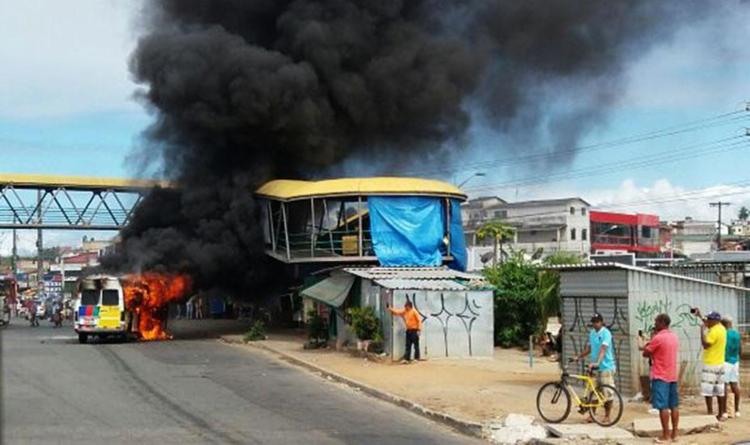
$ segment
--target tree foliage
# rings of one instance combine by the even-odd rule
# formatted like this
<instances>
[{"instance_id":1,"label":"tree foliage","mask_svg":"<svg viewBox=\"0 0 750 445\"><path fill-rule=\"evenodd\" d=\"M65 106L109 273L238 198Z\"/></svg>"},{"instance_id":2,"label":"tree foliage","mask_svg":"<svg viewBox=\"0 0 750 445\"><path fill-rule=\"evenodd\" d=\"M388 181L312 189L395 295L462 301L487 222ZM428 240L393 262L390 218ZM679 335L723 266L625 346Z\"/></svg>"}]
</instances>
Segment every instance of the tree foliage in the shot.
<instances>
[{"instance_id":1,"label":"tree foliage","mask_svg":"<svg viewBox=\"0 0 750 445\"><path fill-rule=\"evenodd\" d=\"M515 252L508 260L496 266L485 268L484 273L489 282L495 287L494 303L495 325L495 343L503 347L508 347L525 345L531 335L541 333L545 326L548 318L557 314L560 310L559 273L553 270L545 270L544 266L579 263L581 259L579 255L568 253L558 253L546 258L541 266L525 260L523 252Z\"/></svg>"},{"instance_id":2,"label":"tree foliage","mask_svg":"<svg viewBox=\"0 0 750 445\"><path fill-rule=\"evenodd\" d=\"M738 218L743 221L747 221L750 216L750 210L745 206L743 206L739 209L738 214Z\"/></svg>"},{"instance_id":3,"label":"tree foliage","mask_svg":"<svg viewBox=\"0 0 750 445\"><path fill-rule=\"evenodd\" d=\"M497 266L498 250L502 256L502 242L511 239L515 233L515 229L499 220L493 220L485 223L477 230L476 235L479 240L483 240L490 237L493 241L494 251L493 262L493 266Z\"/></svg>"},{"instance_id":4,"label":"tree foliage","mask_svg":"<svg viewBox=\"0 0 750 445\"><path fill-rule=\"evenodd\" d=\"M494 302L495 326L495 343L504 347L508 347L522 345L528 337L538 331L540 319L540 308L538 302L538 268L524 259L522 252L517 252L506 261L496 266L486 268L484 272L488 280L495 288Z\"/></svg>"}]
</instances>

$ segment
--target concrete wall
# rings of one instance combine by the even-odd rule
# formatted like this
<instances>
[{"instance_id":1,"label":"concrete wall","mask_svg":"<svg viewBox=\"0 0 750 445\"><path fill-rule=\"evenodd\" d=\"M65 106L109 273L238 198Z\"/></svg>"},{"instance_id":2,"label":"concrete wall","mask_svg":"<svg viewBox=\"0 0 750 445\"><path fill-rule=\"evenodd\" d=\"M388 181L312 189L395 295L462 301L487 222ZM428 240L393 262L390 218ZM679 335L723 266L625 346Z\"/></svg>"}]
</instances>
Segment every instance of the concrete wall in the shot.
<instances>
[{"instance_id":1,"label":"concrete wall","mask_svg":"<svg viewBox=\"0 0 750 445\"><path fill-rule=\"evenodd\" d=\"M452 357L492 357L494 345L493 332L493 291L462 291L386 290L382 296L392 301L393 307L402 308L407 300L413 302L416 308L423 317L423 331L420 341L421 354L429 358ZM395 361L403 357L405 349L405 329L403 321L400 317L393 317L390 321L385 323L386 351Z\"/></svg>"}]
</instances>

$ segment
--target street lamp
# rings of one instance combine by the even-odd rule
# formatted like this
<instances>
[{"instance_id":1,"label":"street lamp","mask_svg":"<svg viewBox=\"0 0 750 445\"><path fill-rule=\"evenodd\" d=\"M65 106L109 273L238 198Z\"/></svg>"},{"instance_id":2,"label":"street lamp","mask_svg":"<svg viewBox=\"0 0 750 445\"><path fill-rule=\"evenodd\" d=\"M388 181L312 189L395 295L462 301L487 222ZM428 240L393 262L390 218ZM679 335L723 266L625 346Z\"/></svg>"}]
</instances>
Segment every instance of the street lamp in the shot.
<instances>
[{"instance_id":1,"label":"street lamp","mask_svg":"<svg viewBox=\"0 0 750 445\"><path fill-rule=\"evenodd\" d=\"M476 172L470 176L459 184L457 188L461 188L472 179L475 177L483 177L487 175L483 172Z\"/></svg>"}]
</instances>

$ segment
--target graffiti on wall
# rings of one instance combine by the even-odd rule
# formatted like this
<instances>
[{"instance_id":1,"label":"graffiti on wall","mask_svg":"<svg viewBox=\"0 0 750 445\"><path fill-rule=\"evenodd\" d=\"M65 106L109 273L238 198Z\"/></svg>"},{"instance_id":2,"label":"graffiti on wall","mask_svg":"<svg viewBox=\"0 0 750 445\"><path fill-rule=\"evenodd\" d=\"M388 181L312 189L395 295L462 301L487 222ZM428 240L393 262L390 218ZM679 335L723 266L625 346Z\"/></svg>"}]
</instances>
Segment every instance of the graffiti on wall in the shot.
<instances>
[{"instance_id":1,"label":"graffiti on wall","mask_svg":"<svg viewBox=\"0 0 750 445\"><path fill-rule=\"evenodd\" d=\"M405 293L406 302L411 302L425 324L434 321L440 326L445 357L464 355L473 356L474 352L472 339L475 335L475 326L477 321L482 315L483 306L478 303L469 293L465 292L460 300L460 306L455 303L449 306L446 302L446 297L445 293L439 293L439 301L434 301L432 310L425 304L419 304L416 297L416 293ZM452 319L460 322L465 336L465 349L463 354L451 350L451 344L455 345L456 330L449 327Z\"/></svg>"},{"instance_id":2,"label":"graffiti on wall","mask_svg":"<svg viewBox=\"0 0 750 445\"><path fill-rule=\"evenodd\" d=\"M662 299L644 300L637 303L634 316L638 323L639 328L646 334L650 333L654 328L653 321L657 314L666 313L671 318L671 328L683 330L692 327L696 327L700 325L699 319L690 313L691 305L684 303L675 306L667 297Z\"/></svg>"},{"instance_id":3,"label":"graffiti on wall","mask_svg":"<svg viewBox=\"0 0 750 445\"><path fill-rule=\"evenodd\" d=\"M667 298L658 298L660 299L646 300L639 301L636 305L635 318L638 322L639 330L640 328L647 337L654 328L653 322L657 314L664 313L668 314L671 320L670 327L671 330L677 332L680 337L681 349L687 351L695 351L690 363L684 363L685 368L684 375L691 376L695 373L702 353L702 348L697 344L698 336L694 334L701 322L699 318L690 313L691 305L684 303L677 305ZM681 382L682 385L687 382Z\"/></svg>"}]
</instances>

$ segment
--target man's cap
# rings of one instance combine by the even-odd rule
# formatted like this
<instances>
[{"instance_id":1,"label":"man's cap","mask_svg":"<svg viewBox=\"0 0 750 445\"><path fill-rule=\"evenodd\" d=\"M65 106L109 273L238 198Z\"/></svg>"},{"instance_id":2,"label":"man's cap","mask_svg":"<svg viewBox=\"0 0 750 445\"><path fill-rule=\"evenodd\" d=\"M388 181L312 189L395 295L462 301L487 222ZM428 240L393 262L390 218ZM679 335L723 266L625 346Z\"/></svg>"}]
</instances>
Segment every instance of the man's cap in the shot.
<instances>
[{"instance_id":1,"label":"man's cap","mask_svg":"<svg viewBox=\"0 0 750 445\"><path fill-rule=\"evenodd\" d=\"M602 315L598 313L594 313L591 318L591 322L599 321L603 321L603 319Z\"/></svg>"},{"instance_id":2,"label":"man's cap","mask_svg":"<svg viewBox=\"0 0 750 445\"><path fill-rule=\"evenodd\" d=\"M710 311L706 316L707 319L710 320L714 320L719 321L723 318L721 316L718 312L714 311Z\"/></svg>"}]
</instances>

